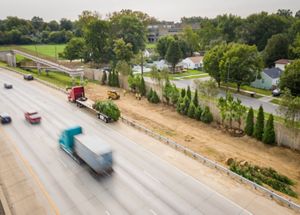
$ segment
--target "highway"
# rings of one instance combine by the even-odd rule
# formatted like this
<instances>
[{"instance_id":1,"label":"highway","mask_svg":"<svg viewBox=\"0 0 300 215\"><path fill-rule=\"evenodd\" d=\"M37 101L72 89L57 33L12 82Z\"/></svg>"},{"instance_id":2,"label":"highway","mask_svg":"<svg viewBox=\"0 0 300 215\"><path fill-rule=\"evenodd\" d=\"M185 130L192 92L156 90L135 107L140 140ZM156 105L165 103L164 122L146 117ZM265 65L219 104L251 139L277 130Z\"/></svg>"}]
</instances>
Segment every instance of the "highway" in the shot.
<instances>
[{"instance_id":1,"label":"highway","mask_svg":"<svg viewBox=\"0 0 300 215\"><path fill-rule=\"evenodd\" d=\"M250 214L250 213L203 184L174 167L120 133L113 129L111 125L99 121L94 115L85 110L77 108L76 105L67 102L66 95L35 82L24 81L21 77L0 68L0 112L6 112L11 115L13 122L9 125L3 126L4 130L30 164L42 183L45 189L55 204L61 214L103 214L107 215L114 214L148 214L152 215L185 214ZM75 125L81 125L85 133L99 136L108 142L114 150L114 174L97 178L90 172L87 166L78 164L74 160L58 147L58 138L61 131L66 128ZM37 110L42 116L42 121L40 125L31 125L26 122L23 113L29 110ZM13 83L13 90L7 90L2 87L5 82Z\"/></svg>"}]
</instances>

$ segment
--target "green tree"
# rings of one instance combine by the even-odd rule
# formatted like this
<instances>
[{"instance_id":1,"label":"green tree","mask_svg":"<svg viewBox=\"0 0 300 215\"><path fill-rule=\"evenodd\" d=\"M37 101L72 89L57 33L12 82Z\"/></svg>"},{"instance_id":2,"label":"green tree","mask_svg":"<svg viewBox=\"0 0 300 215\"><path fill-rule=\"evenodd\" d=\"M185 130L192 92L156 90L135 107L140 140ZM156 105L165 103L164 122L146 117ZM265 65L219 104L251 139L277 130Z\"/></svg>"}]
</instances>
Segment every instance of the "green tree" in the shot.
<instances>
[{"instance_id":1,"label":"green tree","mask_svg":"<svg viewBox=\"0 0 300 215\"><path fill-rule=\"evenodd\" d=\"M116 66L115 70L119 73L124 76L127 76L131 74L132 72L131 67L126 61L122 60L123 61L119 61Z\"/></svg>"},{"instance_id":2,"label":"green tree","mask_svg":"<svg viewBox=\"0 0 300 215\"><path fill-rule=\"evenodd\" d=\"M111 101L109 100L105 101L96 101L94 105L94 108L100 112L110 117L115 121L117 121L119 119L120 115L120 111L117 105Z\"/></svg>"},{"instance_id":3,"label":"green tree","mask_svg":"<svg viewBox=\"0 0 300 215\"><path fill-rule=\"evenodd\" d=\"M190 101L192 97L191 93L190 86L188 86L187 89L186 93L188 98L189 98Z\"/></svg>"},{"instance_id":4,"label":"green tree","mask_svg":"<svg viewBox=\"0 0 300 215\"><path fill-rule=\"evenodd\" d=\"M194 118L199 121L201 120L202 110L200 106L199 106L197 107L196 108Z\"/></svg>"},{"instance_id":5,"label":"green tree","mask_svg":"<svg viewBox=\"0 0 300 215\"><path fill-rule=\"evenodd\" d=\"M166 59L172 66L172 71L175 72L175 68L177 63L178 63L182 56L182 52L179 45L178 41L174 40L175 41L171 41L166 54Z\"/></svg>"},{"instance_id":6,"label":"green tree","mask_svg":"<svg viewBox=\"0 0 300 215\"><path fill-rule=\"evenodd\" d=\"M72 21L65 18L62 18L60 21L60 26L61 30L67 30L65 31L71 30L73 29L73 25Z\"/></svg>"},{"instance_id":7,"label":"green tree","mask_svg":"<svg viewBox=\"0 0 300 215\"><path fill-rule=\"evenodd\" d=\"M289 65L287 65L285 70L282 74L280 78L280 87L282 90L286 88L288 88L291 92L292 95L296 96L300 96L300 59L292 61Z\"/></svg>"},{"instance_id":8,"label":"green tree","mask_svg":"<svg viewBox=\"0 0 300 215\"><path fill-rule=\"evenodd\" d=\"M183 98L181 105L180 103L180 110L181 114L186 115L188 114L188 110L191 102L189 98L186 96Z\"/></svg>"},{"instance_id":9,"label":"green tree","mask_svg":"<svg viewBox=\"0 0 300 215\"><path fill-rule=\"evenodd\" d=\"M213 117L211 112L210 111L209 107L207 105L204 109L204 111L202 113L201 117L201 121L208 124L212 122L213 121Z\"/></svg>"},{"instance_id":10,"label":"green tree","mask_svg":"<svg viewBox=\"0 0 300 215\"><path fill-rule=\"evenodd\" d=\"M225 44L220 44L222 45L217 45L215 46L206 53L203 60L204 67L204 71L208 73L209 73L210 76L213 77L218 84L219 88L222 80L220 64L219 62L221 61L223 57L225 52L228 50L228 46Z\"/></svg>"},{"instance_id":11,"label":"green tree","mask_svg":"<svg viewBox=\"0 0 300 215\"><path fill-rule=\"evenodd\" d=\"M164 37L160 37L157 42L156 49L159 54L161 58L165 58L166 56L169 45L173 40L174 42L174 38L170 36L162 36Z\"/></svg>"},{"instance_id":12,"label":"green tree","mask_svg":"<svg viewBox=\"0 0 300 215\"><path fill-rule=\"evenodd\" d=\"M247 118L246 121L245 132L248 136L252 136L254 131L254 115L253 108L251 107L248 112Z\"/></svg>"},{"instance_id":13,"label":"green tree","mask_svg":"<svg viewBox=\"0 0 300 215\"><path fill-rule=\"evenodd\" d=\"M275 132L274 127L273 116L271 113L268 119L264 130L263 137L263 142L267 144L274 145L275 143Z\"/></svg>"},{"instance_id":14,"label":"green tree","mask_svg":"<svg viewBox=\"0 0 300 215\"><path fill-rule=\"evenodd\" d=\"M126 44L124 40L122 38L120 39L116 39L114 42L114 48L113 50L116 56L116 59L120 61L120 60L123 61L130 62L131 58L132 60L133 54L132 45L129 43Z\"/></svg>"},{"instance_id":15,"label":"green tree","mask_svg":"<svg viewBox=\"0 0 300 215\"><path fill-rule=\"evenodd\" d=\"M141 81L139 89L139 91L143 97L144 96L146 95L146 87L145 82L143 77L141 77Z\"/></svg>"},{"instance_id":16,"label":"green tree","mask_svg":"<svg viewBox=\"0 0 300 215\"><path fill-rule=\"evenodd\" d=\"M195 107L199 106L198 95L198 91L196 88L195 93L193 99L193 104L194 102Z\"/></svg>"},{"instance_id":17,"label":"green tree","mask_svg":"<svg viewBox=\"0 0 300 215\"><path fill-rule=\"evenodd\" d=\"M186 90L184 89L185 88L181 89L181 98L184 98L186 94Z\"/></svg>"},{"instance_id":18,"label":"green tree","mask_svg":"<svg viewBox=\"0 0 300 215\"><path fill-rule=\"evenodd\" d=\"M265 46L263 57L264 55L265 64L269 67L274 66L274 62L279 59L284 59L288 58L289 45L289 41L287 35L283 34L275 34L277 35L273 35L268 41L266 47Z\"/></svg>"},{"instance_id":19,"label":"green tree","mask_svg":"<svg viewBox=\"0 0 300 215\"><path fill-rule=\"evenodd\" d=\"M190 102L190 103L187 114L189 116L187 117L194 118L195 116L196 108L193 102Z\"/></svg>"},{"instance_id":20,"label":"green tree","mask_svg":"<svg viewBox=\"0 0 300 215\"><path fill-rule=\"evenodd\" d=\"M186 26L183 30L183 34L182 36L184 40L187 44L188 48L190 51L190 56L192 56L194 51L198 51L199 47L199 39L200 41L198 34L194 32L191 26Z\"/></svg>"},{"instance_id":21,"label":"green tree","mask_svg":"<svg viewBox=\"0 0 300 215\"><path fill-rule=\"evenodd\" d=\"M264 128L264 111L262 106L260 106L256 120L254 131L254 137L259 140L262 140L263 136Z\"/></svg>"},{"instance_id":22,"label":"green tree","mask_svg":"<svg viewBox=\"0 0 300 215\"><path fill-rule=\"evenodd\" d=\"M246 108L243 104L242 106L241 100L237 99L237 100L234 104L234 118L235 120L238 124L238 129L241 130L241 126L242 120L246 112Z\"/></svg>"},{"instance_id":23,"label":"green tree","mask_svg":"<svg viewBox=\"0 0 300 215\"><path fill-rule=\"evenodd\" d=\"M174 83L172 86L172 91L170 96L171 100L171 102L173 105L177 104L178 100L180 97L180 93L178 89Z\"/></svg>"},{"instance_id":24,"label":"green tree","mask_svg":"<svg viewBox=\"0 0 300 215\"><path fill-rule=\"evenodd\" d=\"M262 59L255 46L251 46L243 44L233 44L230 48L224 55L220 63L220 67L222 72L222 79L227 81L231 81L237 84L237 90L239 93L241 84L249 84L256 79L256 78L261 71L263 66L262 65Z\"/></svg>"},{"instance_id":25,"label":"green tree","mask_svg":"<svg viewBox=\"0 0 300 215\"><path fill-rule=\"evenodd\" d=\"M109 34L109 24L107 21L101 20L92 20L87 27L87 28L84 35L85 41L87 45L92 61L97 64L104 63L109 61L108 59L107 50Z\"/></svg>"},{"instance_id":26,"label":"green tree","mask_svg":"<svg viewBox=\"0 0 300 215\"><path fill-rule=\"evenodd\" d=\"M300 56L300 34L299 32L291 45L290 44L289 50L291 58L296 59L298 58L299 60Z\"/></svg>"},{"instance_id":27,"label":"green tree","mask_svg":"<svg viewBox=\"0 0 300 215\"><path fill-rule=\"evenodd\" d=\"M82 55L85 44L84 40L81 38L72 38L66 45L66 46L63 52L63 57L71 61L77 59L82 59L83 57L83 55Z\"/></svg>"}]
</instances>

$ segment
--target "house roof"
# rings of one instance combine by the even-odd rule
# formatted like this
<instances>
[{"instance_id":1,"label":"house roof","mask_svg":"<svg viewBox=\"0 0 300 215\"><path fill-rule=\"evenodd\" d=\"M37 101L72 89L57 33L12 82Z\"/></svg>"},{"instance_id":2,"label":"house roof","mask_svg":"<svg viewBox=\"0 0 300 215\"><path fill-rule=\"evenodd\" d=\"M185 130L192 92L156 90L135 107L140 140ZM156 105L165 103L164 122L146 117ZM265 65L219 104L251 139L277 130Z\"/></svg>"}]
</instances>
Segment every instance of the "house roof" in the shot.
<instances>
[{"instance_id":1,"label":"house roof","mask_svg":"<svg viewBox=\"0 0 300 215\"><path fill-rule=\"evenodd\" d=\"M282 72L282 70L278 68L266 68L263 72L270 77L270 78L275 79L279 78Z\"/></svg>"},{"instance_id":2,"label":"house roof","mask_svg":"<svg viewBox=\"0 0 300 215\"><path fill-rule=\"evenodd\" d=\"M275 64L282 64L286 65L286 64L290 63L290 60L286 59L280 59L276 61L275 60Z\"/></svg>"},{"instance_id":3,"label":"house roof","mask_svg":"<svg viewBox=\"0 0 300 215\"><path fill-rule=\"evenodd\" d=\"M193 63L198 64L203 60L203 56L192 56L194 57L189 57L189 58Z\"/></svg>"}]
</instances>

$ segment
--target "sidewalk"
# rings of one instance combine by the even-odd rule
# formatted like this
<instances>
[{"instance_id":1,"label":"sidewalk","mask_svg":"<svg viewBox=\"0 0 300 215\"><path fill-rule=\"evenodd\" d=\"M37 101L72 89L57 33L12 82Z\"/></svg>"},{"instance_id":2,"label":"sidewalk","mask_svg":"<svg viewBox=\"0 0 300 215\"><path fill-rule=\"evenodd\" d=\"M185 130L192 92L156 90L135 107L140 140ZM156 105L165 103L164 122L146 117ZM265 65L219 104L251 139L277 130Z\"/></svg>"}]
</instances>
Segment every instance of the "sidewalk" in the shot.
<instances>
[{"instance_id":1,"label":"sidewalk","mask_svg":"<svg viewBox=\"0 0 300 215\"><path fill-rule=\"evenodd\" d=\"M33 214L37 215L42 214L52 214L47 202L42 193L38 190L34 180L26 168L26 163L19 158L17 153L13 147L13 143L9 140L5 134L5 131L0 126L0 155L1 159L0 166L0 199L6 215L13 214ZM1 206L0 208L0 215L1 213Z\"/></svg>"}]
</instances>

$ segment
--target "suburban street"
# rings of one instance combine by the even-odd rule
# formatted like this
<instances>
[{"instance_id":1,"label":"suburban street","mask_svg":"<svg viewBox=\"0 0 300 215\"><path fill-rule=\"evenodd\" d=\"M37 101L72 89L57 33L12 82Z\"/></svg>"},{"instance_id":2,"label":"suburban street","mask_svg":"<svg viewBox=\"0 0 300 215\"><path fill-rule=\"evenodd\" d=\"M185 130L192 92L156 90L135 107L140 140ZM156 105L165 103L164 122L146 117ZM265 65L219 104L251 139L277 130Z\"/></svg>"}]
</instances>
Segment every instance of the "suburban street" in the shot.
<instances>
[{"instance_id":1,"label":"suburban street","mask_svg":"<svg viewBox=\"0 0 300 215\"><path fill-rule=\"evenodd\" d=\"M153 214L250 214L250 213L203 184L182 172L159 158L117 131L110 125L98 120L92 113L78 108L73 104L68 103L64 94L45 87L39 88L39 84L25 81L10 72L0 69L0 83L1 87L6 81L14 85L12 90L0 89L0 112L6 112L11 115L13 122L9 125L2 127L28 161L59 210L61 214ZM112 146L114 153L114 173L97 179L85 165L80 165L58 147L58 140L61 130L73 125L81 125L85 133L97 135L105 140ZM41 125L31 125L26 122L23 113L29 110L38 110L42 117Z\"/></svg>"},{"instance_id":2,"label":"suburban street","mask_svg":"<svg viewBox=\"0 0 300 215\"><path fill-rule=\"evenodd\" d=\"M245 106L250 107L257 110L261 104L263 107L265 112L271 113L274 115L278 115L277 108L279 106L269 102L267 101L270 100L268 97L263 97L259 99L248 97L250 96L246 96L238 94L234 94L232 95L236 98L239 98ZM175 84L178 88L187 88L189 85L193 91L196 87L194 83L194 79L188 79L186 80L172 80L171 82ZM226 94L225 91L222 91L222 89L218 96L223 96L223 98ZM146 77L145 80L148 82L152 82L154 81L150 78ZM205 77L198 80L208 80L209 78L210 77Z\"/></svg>"}]
</instances>

